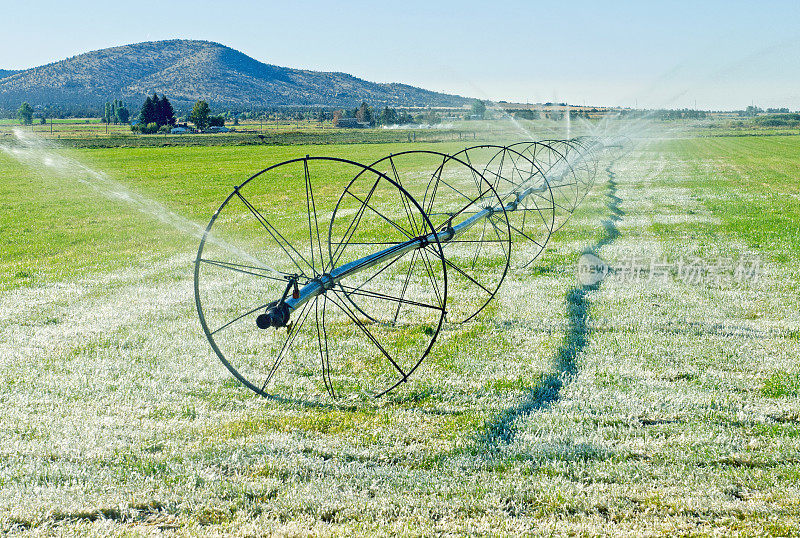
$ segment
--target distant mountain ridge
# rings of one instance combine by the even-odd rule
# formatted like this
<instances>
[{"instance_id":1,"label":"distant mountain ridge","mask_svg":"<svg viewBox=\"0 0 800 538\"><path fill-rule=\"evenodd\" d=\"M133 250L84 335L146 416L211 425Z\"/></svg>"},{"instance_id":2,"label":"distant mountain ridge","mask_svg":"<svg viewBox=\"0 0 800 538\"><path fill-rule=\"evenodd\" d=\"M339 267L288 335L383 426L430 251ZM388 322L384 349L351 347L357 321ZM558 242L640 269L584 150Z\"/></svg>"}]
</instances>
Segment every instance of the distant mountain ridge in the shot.
<instances>
[{"instance_id":1,"label":"distant mountain ridge","mask_svg":"<svg viewBox=\"0 0 800 538\"><path fill-rule=\"evenodd\" d=\"M0 69L0 79L4 78L18 72L17 70L10 70Z\"/></svg>"},{"instance_id":2,"label":"distant mountain ridge","mask_svg":"<svg viewBox=\"0 0 800 538\"><path fill-rule=\"evenodd\" d=\"M198 99L206 100L214 107L332 106L355 107L364 99L373 106L463 106L471 100L460 96L435 92L399 83L385 84L366 81L345 73L302 70L265 64L229 47L214 42L190 40L168 40L133 44L108 48L86 53L46 65L20 71L0 71L0 108L15 109L23 101L38 105L98 107L108 100L121 99L136 105L154 92L165 95L177 105L192 103Z\"/></svg>"}]
</instances>

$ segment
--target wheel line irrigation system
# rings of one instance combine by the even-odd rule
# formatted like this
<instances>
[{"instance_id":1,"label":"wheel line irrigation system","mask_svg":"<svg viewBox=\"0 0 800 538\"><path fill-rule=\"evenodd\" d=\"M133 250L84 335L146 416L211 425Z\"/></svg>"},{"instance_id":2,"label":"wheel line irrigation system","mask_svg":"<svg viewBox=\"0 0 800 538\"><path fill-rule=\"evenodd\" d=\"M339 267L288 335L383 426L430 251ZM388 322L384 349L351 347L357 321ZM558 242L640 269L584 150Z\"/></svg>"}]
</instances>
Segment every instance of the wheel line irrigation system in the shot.
<instances>
[{"instance_id":1,"label":"wheel line irrigation system","mask_svg":"<svg viewBox=\"0 0 800 538\"><path fill-rule=\"evenodd\" d=\"M582 137L569 139L522 142L506 146L478 145L450 154L420 150L391 154L369 165L341 158L305 156L269 166L235 187L213 215L200 242L195 265L194 284L196 305L202 328L214 352L233 376L259 395L270 396L287 357L297 361L293 375L284 373L284 383L291 387L319 371L330 397L353 391L382 396L407 381L431 351L445 323L463 323L474 319L495 297L509 270L527 269L540 256L553 233L561 228L593 187L601 152L619 149L622 141Z\"/></svg>"}]
</instances>

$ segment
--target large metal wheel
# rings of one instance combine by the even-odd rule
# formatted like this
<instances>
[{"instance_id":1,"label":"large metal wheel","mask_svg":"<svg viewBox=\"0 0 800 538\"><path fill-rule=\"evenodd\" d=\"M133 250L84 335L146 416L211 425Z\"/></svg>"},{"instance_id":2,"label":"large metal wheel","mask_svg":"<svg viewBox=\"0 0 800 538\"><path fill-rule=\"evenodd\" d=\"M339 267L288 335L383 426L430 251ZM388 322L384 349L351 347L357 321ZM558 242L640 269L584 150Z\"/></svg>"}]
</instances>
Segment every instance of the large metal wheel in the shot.
<instances>
[{"instance_id":1,"label":"large metal wheel","mask_svg":"<svg viewBox=\"0 0 800 538\"><path fill-rule=\"evenodd\" d=\"M433 233L434 228L424 210L406 190L384 174L356 162L335 158L308 157L282 162L259 172L234 189L210 220L199 248L195 266L195 297L202 328L213 350L228 370L249 389L264 396L274 394L303 399L324 389L332 396L365 394L380 395L406 381L430 351L444 320L447 295L447 277L441 245L434 235L424 249L411 249L342 279L331 278L339 268L363 256L405 246L412 238ZM277 305L285 305L299 303L277 327L261 322ZM410 260L424 251L425 263L415 264Z\"/></svg>"},{"instance_id":2,"label":"large metal wheel","mask_svg":"<svg viewBox=\"0 0 800 538\"><path fill-rule=\"evenodd\" d=\"M596 169L597 161L593 154L594 147L581 137L561 140L544 140L540 142L555 148L562 154L572 171L571 175L575 180L577 184L577 206L581 203L593 186L596 175Z\"/></svg>"},{"instance_id":3,"label":"large metal wheel","mask_svg":"<svg viewBox=\"0 0 800 538\"><path fill-rule=\"evenodd\" d=\"M503 200L495 186L479 170L461 158L434 151L418 150L397 153L372 163L370 167L382 172L409 191L420 202L437 232L445 232L455 224L471 218L487 208L494 208L493 212L453 239L441 242L448 271L448 287L450 299L448 303L447 322L461 323L471 320L491 302L505 278L509 266L511 251L511 229Z\"/></svg>"},{"instance_id":4,"label":"large metal wheel","mask_svg":"<svg viewBox=\"0 0 800 538\"><path fill-rule=\"evenodd\" d=\"M527 157L543 175L547 181L553 195L554 215L552 232L556 232L567 222L577 207L581 199L581 184L576 176L573 168L570 164L564 149L555 144L549 144L545 142L522 142L516 144L512 144L509 148Z\"/></svg>"},{"instance_id":5,"label":"large metal wheel","mask_svg":"<svg viewBox=\"0 0 800 538\"><path fill-rule=\"evenodd\" d=\"M507 215L514 245L511 252L510 267L516 270L524 269L532 264L543 252L552 234L554 227L556 211L552 190L546 177L537 164L526 156L506 146L488 145L479 145L464 149L454 155L482 171L482 175L489 181L498 193L502 203L507 209Z\"/></svg>"}]
</instances>

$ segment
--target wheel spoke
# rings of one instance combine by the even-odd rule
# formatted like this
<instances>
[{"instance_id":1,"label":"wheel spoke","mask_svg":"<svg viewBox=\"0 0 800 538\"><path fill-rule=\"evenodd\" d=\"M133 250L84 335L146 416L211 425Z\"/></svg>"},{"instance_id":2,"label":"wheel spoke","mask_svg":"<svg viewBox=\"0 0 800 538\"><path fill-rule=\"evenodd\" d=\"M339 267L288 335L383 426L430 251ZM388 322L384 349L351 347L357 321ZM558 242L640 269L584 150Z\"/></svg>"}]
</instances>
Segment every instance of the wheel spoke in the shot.
<instances>
[{"instance_id":1,"label":"wheel spoke","mask_svg":"<svg viewBox=\"0 0 800 538\"><path fill-rule=\"evenodd\" d=\"M310 174L308 164L308 158L303 160L304 166L304 178L306 194L306 199L309 234L309 246L311 253L312 266L316 276L317 275L325 272L325 265L322 253L321 241L319 231L319 227ZM316 235L317 239L316 243L319 251L319 262L321 267L320 271L316 271L316 258L314 244L314 230L316 230ZM312 216L313 218L313 228L312 225Z\"/></svg>"},{"instance_id":2,"label":"wheel spoke","mask_svg":"<svg viewBox=\"0 0 800 538\"><path fill-rule=\"evenodd\" d=\"M552 193L552 188L549 187L549 184L547 184L547 188L543 189L541 192L533 191L531 194L534 196L529 197L534 200L538 198L543 200L547 202L551 205L554 205L553 197L548 197L543 195L542 192L546 192L549 191ZM538 204L537 205L538 208Z\"/></svg>"},{"instance_id":3,"label":"wheel spoke","mask_svg":"<svg viewBox=\"0 0 800 538\"><path fill-rule=\"evenodd\" d=\"M322 320L320 323L319 305L319 301L315 301L315 313L316 329L321 362L323 381L331 397L336 398L330 377L329 354L327 336L325 325L325 311L327 299L324 294L322 297L323 304L322 311Z\"/></svg>"},{"instance_id":4,"label":"wheel spoke","mask_svg":"<svg viewBox=\"0 0 800 538\"><path fill-rule=\"evenodd\" d=\"M304 306L296 320L296 322L289 331L286 339L283 344L265 381L261 388L262 393L267 386L285 357L284 353L291 346L305 321L310 313L312 301L308 301ZM312 302L316 304L316 299Z\"/></svg>"},{"instance_id":5,"label":"wheel spoke","mask_svg":"<svg viewBox=\"0 0 800 538\"><path fill-rule=\"evenodd\" d=\"M498 169L501 173L502 172L505 161L506 153L505 147L501 152L501 154L500 165ZM497 188L497 185L500 179L504 179L505 181L505 178L500 175L496 174L495 173L496 177L495 188Z\"/></svg>"},{"instance_id":6,"label":"wheel spoke","mask_svg":"<svg viewBox=\"0 0 800 538\"><path fill-rule=\"evenodd\" d=\"M211 265L242 273L282 282L285 282L294 275L292 275L274 270L270 268L266 268L254 266L239 264L206 258L201 258L197 261ZM272 276L269 274L255 272L256 270L265 271L281 275L281 277Z\"/></svg>"},{"instance_id":7,"label":"wheel spoke","mask_svg":"<svg viewBox=\"0 0 800 538\"><path fill-rule=\"evenodd\" d=\"M507 264L510 260L510 241L503 241L501 236L501 232L499 228L497 223L490 217L486 220L488 220L492 227L494 231L497 238L497 242L501 242L508 245L508 249L503 248L503 254L506 259ZM484 243L494 242L495 241L485 240Z\"/></svg>"},{"instance_id":8,"label":"wheel spoke","mask_svg":"<svg viewBox=\"0 0 800 538\"><path fill-rule=\"evenodd\" d=\"M502 243L508 242L503 240L499 241L491 239L484 239L483 241L475 240L453 240L447 241L442 243L443 248L450 244L462 243L466 244L485 243L491 243L504 242ZM436 251L431 251L434 252Z\"/></svg>"},{"instance_id":9,"label":"wheel spoke","mask_svg":"<svg viewBox=\"0 0 800 538\"><path fill-rule=\"evenodd\" d=\"M386 246L390 245L395 246L402 244L395 241L391 242L349 242L346 244L353 245L360 245L365 246L363 245L378 246ZM343 243L335 242L331 242L331 244L345 244Z\"/></svg>"},{"instance_id":10,"label":"wheel spoke","mask_svg":"<svg viewBox=\"0 0 800 538\"><path fill-rule=\"evenodd\" d=\"M442 307L410 300L402 297L397 297L369 290L365 290L346 286L339 284L341 291L349 295L354 295L377 299L384 300L392 302L396 302L400 305L416 306L436 310L442 310Z\"/></svg>"},{"instance_id":11,"label":"wheel spoke","mask_svg":"<svg viewBox=\"0 0 800 538\"><path fill-rule=\"evenodd\" d=\"M487 217L486 219L483 219L482 228L481 234L478 243L472 263L472 268L474 268L478 258L480 252L482 248L483 242L485 235L487 225L486 220L491 217Z\"/></svg>"},{"instance_id":12,"label":"wheel spoke","mask_svg":"<svg viewBox=\"0 0 800 538\"><path fill-rule=\"evenodd\" d=\"M553 210L553 207L545 207L544 209L540 208L536 199L537 198L532 198L531 200L536 209L531 209L526 206L523 212L523 219L527 212L532 210L537 212L541 219L544 226L549 229L550 227L547 222L544 215L544 211ZM522 229L524 230L524 219Z\"/></svg>"},{"instance_id":13,"label":"wheel spoke","mask_svg":"<svg viewBox=\"0 0 800 538\"><path fill-rule=\"evenodd\" d=\"M246 206L286 254L297 268L303 276L307 276L303 270L284 245L284 243L307 265L310 267L313 273L314 268L275 227L248 201L244 197L237 188L236 193L238 197Z\"/></svg>"},{"instance_id":14,"label":"wheel spoke","mask_svg":"<svg viewBox=\"0 0 800 538\"><path fill-rule=\"evenodd\" d=\"M431 174L431 177L427 184L422 203L423 208L426 214L430 214L432 209L433 201L435 198L438 187L439 181L441 178L441 173L446 162L447 156L443 156L442 164ZM428 196L430 191L430 197ZM433 187L432 192L431 187Z\"/></svg>"},{"instance_id":15,"label":"wheel spoke","mask_svg":"<svg viewBox=\"0 0 800 538\"><path fill-rule=\"evenodd\" d=\"M448 182L440 178L439 181L441 183L464 198L472 203L474 203L474 199L468 196L459 190L457 189ZM432 198L431 202L431 206L432 206L433 200Z\"/></svg>"},{"instance_id":16,"label":"wheel spoke","mask_svg":"<svg viewBox=\"0 0 800 538\"><path fill-rule=\"evenodd\" d=\"M398 224L381 213L364 201L352 193L348 191L345 192L362 203L373 212L388 223L410 239L414 239L414 236Z\"/></svg>"},{"instance_id":17,"label":"wheel spoke","mask_svg":"<svg viewBox=\"0 0 800 538\"><path fill-rule=\"evenodd\" d=\"M522 222L521 227L524 231L525 227L526 219L527 215L527 211L523 211L522 214Z\"/></svg>"},{"instance_id":18,"label":"wheel spoke","mask_svg":"<svg viewBox=\"0 0 800 538\"><path fill-rule=\"evenodd\" d=\"M520 227L524 231L527 218L527 214L530 212L537 212L544 226L549 230L550 228L547 223L544 216L544 211L550 210L554 212L554 207L550 207L540 208L536 199L537 198L527 197L522 203L522 208L517 208L522 214L522 223ZM528 200L532 201L533 208L529 207Z\"/></svg>"},{"instance_id":19,"label":"wheel spoke","mask_svg":"<svg viewBox=\"0 0 800 538\"><path fill-rule=\"evenodd\" d=\"M509 228L510 226L511 230L515 231L538 246L543 249L545 245L542 245L534 239L519 229L509 223Z\"/></svg>"},{"instance_id":20,"label":"wheel spoke","mask_svg":"<svg viewBox=\"0 0 800 538\"><path fill-rule=\"evenodd\" d=\"M388 353L376 338L347 306L336 290L331 290L334 295L340 300L338 301L331 299L331 301L343 311L357 326L364 334L378 349L402 376L406 378L407 376L403 370Z\"/></svg>"},{"instance_id":21,"label":"wheel spoke","mask_svg":"<svg viewBox=\"0 0 800 538\"><path fill-rule=\"evenodd\" d=\"M512 176L513 177L515 173L520 179L520 184L523 184L528 181L534 176L532 171L527 179L523 179L523 173L521 168L519 168L518 161L509 151L508 157L512 164L513 167ZM524 159L524 157L518 154L518 158ZM509 181L513 184L515 182Z\"/></svg>"},{"instance_id":22,"label":"wheel spoke","mask_svg":"<svg viewBox=\"0 0 800 538\"><path fill-rule=\"evenodd\" d=\"M419 226L418 226L409 202L406 195L402 191L398 191L401 199L401 203L405 211L414 235L419 235ZM403 188L402 182L400 178L392 156L390 154L389 159L395 180L400 187Z\"/></svg>"},{"instance_id":23,"label":"wheel spoke","mask_svg":"<svg viewBox=\"0 0 800 538\"><path fill-rule=\"evenodd\" d=\"M420 249L421 256L420 256L429 278L434 292L437 298L437 300L442 309L444 309L444 298L442 293L439 288L437 280L435 277L435 272L432 264L426 255L427 249ZM443 259L438 252L436 254L437 258Z\"/></svg>"},{"instance_id":24,"label":"wheel spoke","mask_svg":"<svg viewBox=\"0 0 800 538\"><path fill-rule=\"evenodd\" d=\"M394 317L394 322L396 325L402 304L402 300L405 296L408 285L415 264L417 252L416 249L412 254L412 258L406 278L404 282L400 297Z\"/></svg>"},{"instance_id":25,"label":"wheel spoke","mask_svg":"<svg viewBox=\"0 0 800 538\"><path fill-rule=\"evenodd\" d=\"M447 265L455 270L460 274L479 287L487 293L491 295L494 293L488 289L452 262L446 259L445 262Z\"/></svg>"},{"instance_id":26,"label":"wheel spoke","mask_svg":"<svg viewBox=\"0 0 800 538\"><path fill-rule=\"evenodd\" d=\"M487 189L479 193L478 197L472 200L465 206L453 215L454 217L463 213L467 211L465 210L475 204L479 203L488 194L492 193L492 188L487 188ZM474 213L481 212L479 210Z\"/></svg>"},{"instance_id":27,"label":"wheel spoke","mask_svg":"<svg viewBox=\"0 0 800 538\"><path fill-rule=\"evenodd\" d=\"M210 332L212 336L217 333L226 328L230 326L236 322L260 310L266 309L269 303L264 303L246 312L226 323L220 327L215 330Z\"/></svg>"},{"instance_id":28,"label":"wheel spoke","mask_svg":"<svg viewBox=\"0 0 800 538\"><path fill-rule=\"evenodd\" d=\"M465 162L470 168L473 179L477 190L480 191L481 187L481 182L476 173L477 173L472 164L469 154L469 150L464 150Z\"/></svg>"},{"instance_id":29,"label":"wheel spoke","mask_svg":"<svg viewBox=\"0 0 800 538\"><path fill-rule=\"evenodd\" d=\"M349 239L352 237L360 223L361 219L366 208L366 204L371 198L380 181L380 178L375 181L366 198L366 200L359 208L342 237L342 241L337 244L339 245L333 254L331 262L331 267L335 266L349 243ZM348 187L345 192L349 192L349 185Z\"/></svg>"},{"instance_id":30,"label":"wheel spoke","mask_svg":"<svg viewBox=\"0 0 800 538\"><path fill-rule=\"evenodd\" d=\"M405 254L401 255L392 259L388 262L379 270L364 282L354 289L358 290L367 284L379 275L385 270L405 256Z\"/></svg>"}]
</instances>

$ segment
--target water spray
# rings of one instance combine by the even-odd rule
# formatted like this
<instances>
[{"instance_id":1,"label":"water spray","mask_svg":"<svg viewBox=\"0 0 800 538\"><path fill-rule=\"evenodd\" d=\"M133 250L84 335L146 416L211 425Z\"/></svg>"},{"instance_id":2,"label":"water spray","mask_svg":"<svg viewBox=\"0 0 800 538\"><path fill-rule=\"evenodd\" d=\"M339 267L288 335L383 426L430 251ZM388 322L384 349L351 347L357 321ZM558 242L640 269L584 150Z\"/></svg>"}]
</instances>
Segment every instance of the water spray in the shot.
<instances>
[{"instance_id":1,"label":"water spray","mask_svg":"<svg viewBox=\"0 0 800 538\"><path fill-rule=\"evenodd\" d=\"M203 226L169 209L162 204L133 191L104 172L93 168L75 158L64 155L58 151L59 147L51 142L31 134L21 129L14 129L14 145L0 144L0 152L31 168L42 169L60 176L72 179L85 186L107 199L123 203L149 217L155 219L181 233L208 242L213 242L251 264L267 265L262 261L255 258L251 254L240 250L208 233Z\"/></svg>"}]
</instances>

